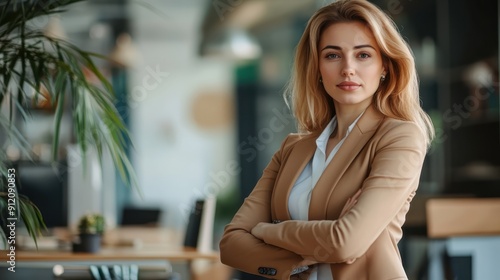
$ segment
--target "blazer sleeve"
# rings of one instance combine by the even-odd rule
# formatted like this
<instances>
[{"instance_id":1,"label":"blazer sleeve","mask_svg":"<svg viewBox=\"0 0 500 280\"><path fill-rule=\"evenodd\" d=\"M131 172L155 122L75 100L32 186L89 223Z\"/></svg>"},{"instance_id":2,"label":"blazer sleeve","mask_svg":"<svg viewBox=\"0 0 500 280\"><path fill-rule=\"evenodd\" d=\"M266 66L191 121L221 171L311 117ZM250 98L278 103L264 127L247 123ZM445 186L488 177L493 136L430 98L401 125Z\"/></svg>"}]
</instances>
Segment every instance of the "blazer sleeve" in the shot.
<instances>
[{"instance_id":1,"label":"blazer sleeve","mask_svg":"<svg viewBox=\"0 0 500 280\"><path fill-rule=\"evenodd\" d=\"M251 234L252 228L260 222L270 223L272 219L271 214L271 198L275 181L281 165L281 158L285 148L285 144L290 137L289 135L283 142L282 146L274 155L271 161L265 169L262 176L251 193L246 199L231 221L225 228L224 233L220 242L220 253L222 263L248 273L255 274L274 279L290 279L290 275L293 269L297 268L306 264L303 257L286 249L271 245L265 243Z\"/></svg>"},{"instance_id":2,"label":"blazer sleeve","mask_svg":"<svg viewBox=\"0 0 500 280\"><path fill-rule=\"evenodd\" d=\"M387 130L381 138L372 161L371 168L368 177L364 180L361 193L355 206L339 220L301 221L290 220L266 227L263 233L263 240L267 243L293 252L306 258L324 263L339 263L358 258L362 256L376 239L389 225L399 213L404 205L411 200L417 188L422 165L426 150L424 138L418 127L414 123L405 122Z\"/></svg>"}]
</instances>

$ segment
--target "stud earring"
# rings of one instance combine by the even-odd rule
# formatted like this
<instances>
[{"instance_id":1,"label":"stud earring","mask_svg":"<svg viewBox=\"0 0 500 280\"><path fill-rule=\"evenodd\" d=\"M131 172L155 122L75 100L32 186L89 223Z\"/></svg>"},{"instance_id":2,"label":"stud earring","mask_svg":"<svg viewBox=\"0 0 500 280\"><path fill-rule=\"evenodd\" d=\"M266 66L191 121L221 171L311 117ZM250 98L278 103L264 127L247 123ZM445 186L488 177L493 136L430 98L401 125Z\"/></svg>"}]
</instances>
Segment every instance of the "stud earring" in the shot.
<instances>
[{"instance_id":1,"label":"stud earring","mask_svg":"<svg viewBox=\"0 0 500 280\"><path fill-rule=\"evenodd\" d=\"M319 82L322 83L323 83L322 77L320 77Z\"/></svg>"},{"instance_id":2,"label":"stud earring","mask_svg":"<svg viewBox=\"0 0 500 280\"><path fill-rule=\"evenodd\" d=\"M381 81L383 82L385 79L385 75L381 75Z\"/></svg>"}]
</instances>

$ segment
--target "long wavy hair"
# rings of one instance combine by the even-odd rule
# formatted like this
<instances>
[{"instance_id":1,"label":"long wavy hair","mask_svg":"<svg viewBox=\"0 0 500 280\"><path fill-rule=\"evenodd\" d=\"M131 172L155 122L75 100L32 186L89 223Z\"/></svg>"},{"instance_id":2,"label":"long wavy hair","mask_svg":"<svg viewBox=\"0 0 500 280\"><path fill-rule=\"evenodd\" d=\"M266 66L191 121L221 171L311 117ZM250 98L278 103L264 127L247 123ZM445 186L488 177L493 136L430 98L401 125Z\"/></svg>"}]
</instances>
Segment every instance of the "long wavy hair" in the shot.
<instances>
[{"instance_id":1,"label":"long wavy hair","mask_svg":"<svg viewBox=\"0 0 500 280\"><path fill-rule=\"evenodd\" d=\"M383 63L387 72L385 80L375 92L373 101L375 108L385 116L416 123L426 137L428 146L434 137L434 128L429 117L420 106L418 80L412 51L400 34L394 22L382 11L376 6L364 0L340 0L318 10L309 21L297 47L292 77L285 95L291 106L295 117L297 119L299 132L310 133L316 133L322 131L335 114L333 99L329 96L320 82L319 59L318 47L322 32L330 25L341 22L360 22L364 24L370 29L381 52Z\"/></svg>"}]
</instances>

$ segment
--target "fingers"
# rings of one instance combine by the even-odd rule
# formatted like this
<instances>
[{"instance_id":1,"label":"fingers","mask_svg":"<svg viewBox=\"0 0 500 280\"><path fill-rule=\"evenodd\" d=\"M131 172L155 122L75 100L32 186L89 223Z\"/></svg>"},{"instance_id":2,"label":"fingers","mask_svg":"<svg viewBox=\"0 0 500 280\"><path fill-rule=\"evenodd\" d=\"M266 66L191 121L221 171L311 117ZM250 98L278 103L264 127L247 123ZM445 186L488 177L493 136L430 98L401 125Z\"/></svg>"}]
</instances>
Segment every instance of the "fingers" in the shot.
<instances>
[{"instance_id":1,"label":"fingers","mask_svg":"<svg viewBox=\"0 0 500 280\"><path fill-rule=\"evenodd\" d=\"M341 216L342 216L346 213L356 204L357 200L352 198L349 198L343 208Z\"/></svg>"},{"instance_id":2,"label":"fingers","mask_svg":"<svg viewBox=\"0 0 500 280\"><path fill-rule=\"evenodd\" d=\"M257 238L260 239L262 239L263 232L262 232L263 230L262 225L263 227L262 223L258 223L257 225L252 228L251 233L253 235Z\"/></svg>"},{"instance_id":3,"label":"fingers","mask_svg":"<svg viewBox=\"0 0 500 280\"><path fill-rule=\"evenodd\" d=\"M362 192L362 191L360 188L353 196L352 198L355 200L357 200L361 194Z\"/></svg>"},{"instance_id":4,"label":"fingers","mask_svg":"<svg viewBox=\"0 0 500 280\"><path fill-rule=\"evenodd\" d=\"M341 212L340 217L344 216L357 202L358 199L361 194L361 189L359 189L352 197L348 198L348 199Z\"/></svg>"},{"instance_id":5,"label":"fingers","mask_svg":"<svg viewBox=\"0 0 500 280\"><path fill-rule=\"evenodd\" d=\"M344 216L346 212L350 209L350 201L351 199L349 198L343 208L339 217L340 217Z\"/></svg>"}]
</instances>

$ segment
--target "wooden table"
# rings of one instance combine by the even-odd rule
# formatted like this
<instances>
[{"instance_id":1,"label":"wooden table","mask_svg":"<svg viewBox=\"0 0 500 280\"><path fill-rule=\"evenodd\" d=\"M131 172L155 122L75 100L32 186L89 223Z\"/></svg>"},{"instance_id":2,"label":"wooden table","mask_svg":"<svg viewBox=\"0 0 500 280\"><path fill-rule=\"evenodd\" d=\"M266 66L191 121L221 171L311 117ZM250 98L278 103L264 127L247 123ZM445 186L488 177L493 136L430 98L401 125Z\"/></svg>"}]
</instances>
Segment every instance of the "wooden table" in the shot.
<instances>
[{"instance_id":1,"label":"wooden table","mask_svg":"<svg viewBox=\"0 0 500 280\"><path fill-rule=\"evenodd\" d=\"M47 266L61 263L73 265L76 264L82 264L86 265L96 263L102 264L119 263L127 263L161 261L186 262L189 268L194 260L201 260L216 261L220 258L218 252L200 252L193 248L186 248L182 246L182 234L169 229L159 228L118 228L120 229L108 230L103 240L105 244L98 253L74 253L69 249L47 249L46 246L40 246L39 250L16 248L15 255L17 264L37 264L45 263ZM55 234L59 240L67 241L74 236L67 230L60 229L55 231ZM8 251L2 250L0 253L0 261L5 264L8 259Z\"/></svg>"},{"instance_id":2,"label":"wooden table","mask_svg":"<svg viewBox=\"0 0 500 280\"><path fill-rule=\"evenodd\" d=\"M84 253L74 253L70 251L52 250L26 251L20 250L16 251L16 261L30 262L43 261L101 261L140 260L158 260L181 261L191 261L199 259L218 260L220 255L216 252L199 252L193 249L183 248L172 248L161 246L154 248L135 248L105 247L99 252L94 254ZM8 260L7 255L8 251L2 250L0 254L0 261L4 261Z\"/></svg>"},{"instance_id":3,"label":"wooden table","mask_svg":"<svg viewBox=\"0 0 500 280\"><path fill-rule=\"evenodd\" d=\"M428 236L432 238L429 244L428 257L430 261L428 279L443 279L445 269L442 264L442 252L445 251L449 257L471 257L471 275L460 274L461 279L497 280L500 273L499 257L500 247L500 220L498 216L500 209L500 198L471 198L433 198L426 202L426 214Z\"/></svg>"}]
</instances>

